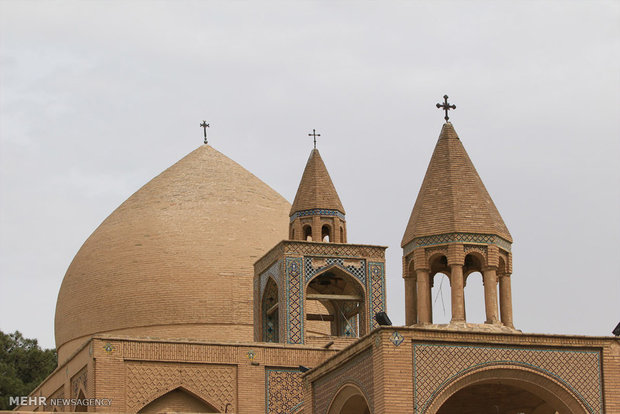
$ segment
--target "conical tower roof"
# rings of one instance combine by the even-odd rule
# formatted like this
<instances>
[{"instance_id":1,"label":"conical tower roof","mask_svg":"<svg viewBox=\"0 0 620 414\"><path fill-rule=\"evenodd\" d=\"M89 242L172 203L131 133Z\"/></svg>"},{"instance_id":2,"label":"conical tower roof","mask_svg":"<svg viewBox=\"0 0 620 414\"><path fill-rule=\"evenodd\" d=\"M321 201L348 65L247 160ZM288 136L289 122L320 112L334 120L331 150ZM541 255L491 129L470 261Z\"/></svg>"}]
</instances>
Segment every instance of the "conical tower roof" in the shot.
<instances>
[{"instance_id":1,"label":"conical tower roof","mask_svg":"<svg viewBox=\"0 0 620 414\"><path fill-rule=\"evenodd\" d=\"M287 236L289 203L275 191L241 166L207 144L195 150L146 184L117 208L87 239L68 268L58 295L55 322L56 342L61 362L91 335L101 333L170 338L188 337L220 341L252 339L252 282L254 261Z\"/></svg>"},{"instance_id":2,"label":"conical tower roof","mask_svg":"<svg viewBox=\"0 0 620 414\"><path fill-rule=\"evenodd\" d=\"M300 211L316 209L321 209L336 210L345 215L345 212L336 190L318 150L314 148L311 153L308 160L290 212L290 215Z\"/></svg>"},{"instance_id":3,"label":"conical tower roof","mask_svg":"<svg viewBox=\"0 0 620 414\"><path fill-rule=\"evenodd\" d=\"M459 232L466 233L494 234L512 243L511 235L478 174L451 123L447 122L443 126L407 226L401 245L403 247L417 237Z\"/></svg>"}]
</instances>

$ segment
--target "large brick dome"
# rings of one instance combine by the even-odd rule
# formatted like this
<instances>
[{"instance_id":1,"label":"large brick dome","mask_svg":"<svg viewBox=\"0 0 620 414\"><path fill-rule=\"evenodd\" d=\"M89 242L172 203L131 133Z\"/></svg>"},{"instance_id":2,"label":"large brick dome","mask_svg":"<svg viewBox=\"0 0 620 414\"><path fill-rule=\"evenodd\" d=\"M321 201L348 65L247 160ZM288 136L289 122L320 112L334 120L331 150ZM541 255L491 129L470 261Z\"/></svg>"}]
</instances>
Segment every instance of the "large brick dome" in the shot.
<instances>
[{"instance_id":1,"label":"large brick dome","mask_svg":"<svg viewBox=\"0 0 620 414\"><path fill-rule=\"evenodd\" d=\"M60 363L67 358L93 334L101 333L169 338L191 338L221 341L251 341L253 325L252 296L253 263L278 242L287 237L289 203L280 195L241 166L209 146L203 145L153 179L129 198L106 219L85 242L67 270L58 297L55 319L55 334Z\"/></svg>"}]
</instances>

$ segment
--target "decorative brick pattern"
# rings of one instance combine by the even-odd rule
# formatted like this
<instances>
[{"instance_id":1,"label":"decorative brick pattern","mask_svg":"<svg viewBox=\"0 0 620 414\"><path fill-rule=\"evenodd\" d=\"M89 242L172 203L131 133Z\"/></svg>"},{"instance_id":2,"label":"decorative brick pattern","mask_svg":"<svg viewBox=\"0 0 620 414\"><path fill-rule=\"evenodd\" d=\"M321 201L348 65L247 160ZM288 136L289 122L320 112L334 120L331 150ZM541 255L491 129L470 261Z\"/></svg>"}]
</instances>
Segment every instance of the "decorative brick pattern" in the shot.
<instances>
[{"instance_id":1,"label":"decorative brick pattern","mask_svg":"<svg viewBox=\"0 0 620 414\"><path fill-rule=\"evenodd\" d=\"M76 374L75 374L71 380L71 398L78 398L80 389L86 394L87 390L87 375L88 373L87 366L85 366Z\"/></svg>"},{"instance_id":2,"label":"decorative brick pattern","mask_svg":"<svg viewBox=\"0 0 620 414\"><path fill-rule=\"evenodd\" d=\"M45 411L47 411L51 412L55 410L58 411L62 411L64 410L64 406L59 405L55 405L49 404L50 399L51 400L62 399L64 398L64 388L62 385L60 388L56 390L53 394L51 394L48 400L48 405L45 407Z\"/></svg>"},{"instance_id":3,"label":"decorative brick pattern","mask_svg":"<svg viewBox=\"0 0 620 414\"><path fill-rule=\"evenodd\" d=\"M286 294L286 307L287 311L286 324L286 335L288 343L300 344L304 342L303 332L304 324L304 313L303 309L304 301L304 285L302 281L302 258L286 258L286 271L287 275Z\"/></svg>"},{"instance_id":4,"label":"decorative brick pattern","mask_svg":"<svg viewBox=\"0 0 620 414\"><path fill-rule=\"evenodd\" d=\"M384 258L385 247L361 245L326 243L291 241L284 241L284 253L291 253L300 254L306 256L333 256L357 258L361 257L378 258Z\"/></svg>"},{"instance_id":5,"label":"decorative brick pattern","mask_svg":"<svg viewBox=\"0 0 620 414\"><path fill-rule=\"evenodd\" d=\"M382 312L385 311L385 267L384 263L378 262L369 262L368 266L370 278L369 277L368 296L368 306L370 311L368 316L370 330L379 327L373 316L378 312Z\"/></svg>"},{"instance_id":6,"label":"decorative brick pattern","mask_svg":"<svg viewBox=\"0 0 620 414\"><path fill-rule=\"evenodd\" d=\"M439 245L451 243L470 243L493 244L498 246L507 251L511 251L511 243L508 241L496 235L489 234L469 233L446 233L443 234L421 237L416 238L403 247L404 253L405 256L412 252L415 248L420 247Z\"/></svg>"},{"instance_id":7,"label":"decorative brick pattern","mask_svg":"<svg viewBox=\"0 0 620 414\"><path fill-rule=\"evenodd\" d=\"M299 411L303 403L303 396L302 377L300 371L293 369L285 369L265 368L265 413L291 414Z\"/></svg>"},{"instance_id":8,"label":"decorative brick pattern","mask_svg":"<svg viewBox=\"0 0 620 414\"><path fill-rule=\"evenodd\" d=\"M320 215L318 216L334 216L339 218L344 221L345 219L345 215L336 210L320 209L313 209L309 210L305 210L294 213L290 218L290 222L292 222L296 219L300 217Z\"/></svg>"},{"instance_id":9,"label":"decorative brick pattern","mask_svg":"<svg viewBox=\"0 0 620 414\"><path fill-rule=\"evenodd\" d=\"M330 372L312 383L312 394L313 398L314 412L319 413L326 413L329 405L337 392L344 384L349 383L354 384L360 388L369 404L370 411L374 413L374 384L373 363L371 349L368 349L360 354L354 359L344 364L336 370Z\"/></svg>"},{"instance_id":10,"label":"decorative brick pattern","mask_svg":"<svg viewBox=\"0 0 620 414\"><path fill-rule=\"evenodd\" d=\"M487 246L475 245L464 245L463 248L464 254L467 255L467 254L472 252L476 252L480 254L486 259L488 258L488 250Z\"/></svg>"},{"instance_id":11,"label":"decorative brick pattern","mask_svg":"<svg viewBox=\"0 0 620 414\"><path fill-rule=\"evenodd\" d=\"M229 411L236 412L236 368L231 366L199 364L137 362L127 362L126 367L126 398L128 411L136 411L160 396L179 387L184 387L202 398L221 412L225 411L225 406L229 403Z\"/></svg>"},{"instance_id":12,"label":"decorative brick pattern","mask_svg":"<svg viewBox=\"0 0 620 414\"><path fill-rule=\"evenodd\" d=\"M414 403L415 413L424 413L427 407L444 386L461 375L473 370L489 366L516 367L520 366L539 371L553 378L574 392L591 413L603 413L600 357L600 353L595 351L535 349L468 345L413 344ZM439 365L436 361L443 361Z\"/></svg>"},{"instance_id":13,"label":"decorative brick pattern","mask_svg":"<svg viewBox=\"0 0 620 414\"><path fill-rule=\"evenodd\" d=\"M345 264L345 260L342 258L330 258L324 259L326 264L324 266L314 267L312 257L304 257L305 281L307 284L316 274L321 272L325 269L334 265L344 270L356 278L364 285L366 284L365 260L359 260L359 265Z\"/></svg>"}]
</instances>

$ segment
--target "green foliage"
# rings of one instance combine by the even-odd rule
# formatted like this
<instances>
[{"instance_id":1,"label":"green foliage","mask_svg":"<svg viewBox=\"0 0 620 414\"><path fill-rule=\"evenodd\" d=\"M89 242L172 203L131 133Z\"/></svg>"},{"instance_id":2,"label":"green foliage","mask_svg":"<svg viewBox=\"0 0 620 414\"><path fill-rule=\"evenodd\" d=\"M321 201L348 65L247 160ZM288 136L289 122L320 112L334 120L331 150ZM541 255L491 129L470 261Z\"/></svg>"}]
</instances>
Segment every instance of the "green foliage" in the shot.
<instances>
[{"instance_id":1,"label":"green foliage","mask_svg":"<svg viewBox=\"0 0 620 414\"><path fill-rule=\"evenodd\" d=\"M48 376L57 367L57 355L54 349L42 350L39 346L37 340L24 338L19 331L7 335L0 330L0 410L10 410L16 406L9 404L9 397L26 396Z\"/></svg>"}]
</instances>

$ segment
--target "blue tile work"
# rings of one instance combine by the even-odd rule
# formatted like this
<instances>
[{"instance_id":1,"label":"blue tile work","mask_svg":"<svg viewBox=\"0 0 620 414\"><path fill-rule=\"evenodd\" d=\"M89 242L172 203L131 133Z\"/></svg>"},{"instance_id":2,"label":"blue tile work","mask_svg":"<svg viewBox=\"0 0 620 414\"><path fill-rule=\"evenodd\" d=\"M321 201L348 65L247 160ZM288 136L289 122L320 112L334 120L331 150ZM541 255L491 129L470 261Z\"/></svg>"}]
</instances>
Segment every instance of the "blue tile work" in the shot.
<instances>
[{"instance_id":1,"label":"blue tile work","mask_svg":"<svg viewBox=\"0 0 620 414\"><path fill-rule=\"evenodd\" d=\"M306 256L304 259L305 281L307 283L318 273L329 267L336 265L338 267L346 271L355 277L365 286L366 282L365 260L361 259L359 261L359 266L347 265L345 267L343 258L325 258L326 265L315 269L313 266L313 258Z\"/></svg>"},{"instance_id":2,"label":"blue tile work","mask_svg":"<svg viewBox=\"0 0 620 414\"><path fill-rule=\"evenodd\" d=\"M406 255L418 247L423 247L453 243L471 243L494 244L507 251L511 251L511 243L508 241L496 235L472 233L447 233L443 234L430 236L420 237L414 239L404 247L404 255Z\"/></svg>"},{"instance_id":3,"label":"blue tile work","mask_svg":"<svg viewBox=\"0 0 620 414\"><path fill-rule=\"evenodd\" d=\"M286 260L286 336L286 342L296 344L304 344L304 287L302 271L302 257L287 257Z\"/></svg>"},{"instance_id":4,"label":"blue tile work","mask_svg":"<svg viewBox=\"0 0 620 414\"><path fill-rule=\"evenodd\" d=\"M290 222L293 222L297 217L312 216L318 215L321 216L335 216L339 218L344 221L346 216L340 212L336 210L320 209L312 209L310 210L305 210L294 213L290 218Z\"/></svg>"},{"instance_id":5,"label":"blue tile work","mask_svg":"<svg viewBox=\"0 0 620 414\"><path fill-rule=\"evenodd\" d=\"M368 296L368 317L369 329L371 330L379 326L378 325L373 316L378 312L385 311L385 265L381 262L369 262L368 265L369 280L367 288Z\"/></svg>"},{"instance_id":6,"label":"blue tile work","mask_svg":"<svg viewBox=\"0 0 620 414\"><path fill-rule=\"evenodd\" d=\"M271 414L275 413L282 414L290 414L299 412L303 404L303 393L301 373L297 369L265 368L265 413Z\"/></svg>"},{"instance_id":7,"label":"blue tile work","mask_svg":"<svg viewBox=\"0 0 620 414\"><path fill-rule=\"evenodd\" d=\"M281 285L280 277L281 267L282 260L277 260L266 270L260 275L260 296L262 297L268 278L272 277L278 285Z\"/></svg>"},{"instance_id":8,"label":"blue tile work","mask_svg":"<svg viewBox=\"0 0 620 414\"><path fill-rule=\"evenodd\" d=\"M413 348L414 412L422 414L445 387L463 375L487 367L526 369L536 371L560 383L574 394L592 414L603 414L600 352L584 350L517 348L477 345L458 345L414 343ZM436 360L442 360L441 369L437 369Z\"/></svg>"},{"instance_id":9,"label":"blue tile work","mask_svg":"<svg viewBox=\"0 0 620 414\"><path fill-rule=\"evenodd\" d=\"M270 315L267 315L267 310L277 303L279 303L278 286L272 279L271 282L267 284L262 300L262 324L263 342L279 342L279 309Z\"/></svg>"}]
</instances>

